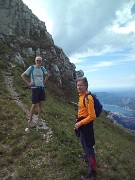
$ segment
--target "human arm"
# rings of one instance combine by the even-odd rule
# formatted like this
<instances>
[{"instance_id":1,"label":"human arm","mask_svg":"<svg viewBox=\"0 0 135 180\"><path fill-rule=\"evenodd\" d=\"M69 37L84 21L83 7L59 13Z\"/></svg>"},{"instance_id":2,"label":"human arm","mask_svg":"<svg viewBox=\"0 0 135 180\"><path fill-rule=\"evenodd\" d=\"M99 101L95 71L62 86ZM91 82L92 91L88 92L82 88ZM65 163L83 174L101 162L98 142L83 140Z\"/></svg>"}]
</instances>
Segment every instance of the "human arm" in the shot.
<instances>
[{"instance_id":1,"label":"human arm","mask_svg":"<svg viewBox=\"0 0 135 180\"><path fill-rule=\"evenodd\" d=\"M30 81L28 77L25 73L21 73L23 74L21 76L23 80L28 86L30 82Z\"/></svg>"},{"instance_id":2,"label":"human arm","mask_svg":"<svg viewBox=\"0 0 135 180\"><path fill-rule=\"evenodd\" d=\"M81 112L80 116L86 117L85 118L75 124L75 129L78 129L80 126L85 125L96 119L96 116L94 106L94 101L92 96L90 95L88 95L88 99L85 99L86 108L83 104L83 96L81 100L80 99L81 103L81 106L80 104L81 108Z\"/></svg>"},{"instance_id":3,"label":"human arm","mask_svg":"<svg viewBox=\"0 0 135 180\"><path fill-rule=\"evenodd\" d=\"M48 73L47 70L43 81L44 85L45 84L50 76L51 76L51 74L48 70Z\"/></svg>"},{"instance_id":4,"label":"human arm","mask_svg":"<svg viewBox=\"0 0 135 180\"><path fill-rule=\"evenodd\" d=\"M46 74L43 81L44 85L46 83L49 77L49 74Z\"/></svg>"},{"instance_id":5,"label":"human arm","mask_svg":"<svg viewBox=\"0 0 135 180\"><path fill-rule=\"evenodd\" d=\"M26 69L27 70L23 72L21 76L23 80L29 87L34 86L35 86L34 77L32 76L33 78L33 80L30 76L33 71L31 71L35 69L33 69L34 67L34 65L32 69L32 66L30 66L30 67Z\"/></svg>"}]
</instances>

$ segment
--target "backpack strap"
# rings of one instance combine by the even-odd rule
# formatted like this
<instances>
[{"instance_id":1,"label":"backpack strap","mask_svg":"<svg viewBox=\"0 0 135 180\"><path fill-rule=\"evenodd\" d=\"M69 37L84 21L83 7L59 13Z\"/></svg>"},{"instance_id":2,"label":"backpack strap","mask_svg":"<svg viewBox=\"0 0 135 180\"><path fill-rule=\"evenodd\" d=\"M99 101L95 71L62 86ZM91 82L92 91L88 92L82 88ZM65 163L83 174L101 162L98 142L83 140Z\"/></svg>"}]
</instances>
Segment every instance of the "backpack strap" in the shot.
<instances>
[{"instance_id":1,"label":"backpack strap","mask_svg":"<svg viewBox=\"0 0 135 180\"><path fill-rule=\"evenodd\" d=\"M97 98L95 94L93 94L90 92L86 94L85 95L83 101L84 106L86 107L85 100L86 98L88 102L89 101L88 96L89 95L91 95L94 101L94 107L96 115L96 117L99 117L102 111L103 107L103 106Z\"/></svg>"},{"instance_id":2,"label":"backpack strap","mask_svg":"<svg viewBox=\"0 0 135 180\"><path fill-rule=\"evenodd\" d=\"M88 93L84 95L83 103L86 108L85 99L87 99L87 101L89 101L88 96L89 95L91 95L91 92L88 92Z\"/></svg>"},{"instance_id":3,"label":"backpack strap","mask_svg":"<svg viewBox=\"0 0 135 180\"><path fill-rule=\"evenodd\" d=\"M42 65L41 68L42 72L44 72L44 67Z\"/></svg>"},{"instance_id":4,"label":"backpack strap","mask_svg":"<svg viewBox=\"0 0 135 180\"><path fill-rule=\"evenodd\" d=\"M34 65L31 65L30 73L32 77L33 83L34 81L34 74L33 76Z\"/></svg>"},{"instance_id":5,"label":"backpack strap","mask_svg":"<svg viewBox=\"0 0 135 180\"><path fill-rule=\"evenodd\" d=\"M43 73L43 79L45 74L45 69L42 65L41 68L41 69Z\"/></svg>"}]
</instances>

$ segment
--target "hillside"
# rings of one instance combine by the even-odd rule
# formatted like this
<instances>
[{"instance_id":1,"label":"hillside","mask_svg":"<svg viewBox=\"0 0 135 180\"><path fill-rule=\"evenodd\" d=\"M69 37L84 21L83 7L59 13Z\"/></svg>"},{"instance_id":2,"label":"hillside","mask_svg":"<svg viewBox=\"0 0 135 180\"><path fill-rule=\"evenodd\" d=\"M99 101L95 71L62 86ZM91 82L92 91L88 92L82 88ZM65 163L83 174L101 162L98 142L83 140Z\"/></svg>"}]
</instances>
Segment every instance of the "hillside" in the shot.
<instances>
[{"instance_id":1,"label":"hillside","mask_svg":"<svg viewBox=\"0 0 135 180\"><path fill-rule=\"evenodd\" d=\"M76 111L74 106L69 101L77 102L77 93L74 84L75 77L84 76L83 71L77 71L75 66L64 53L63 50L55 45L51 35L48 33L44 22L40 21L24 3L20 0L0 0L0 22L1 26L0 31L0 103L0 158L0 179L5 180L77 180L81 178L79 177L87 172L87 165L79 157L83 152L79 140L75 135L73 126L74 127ZM100 118L95 121L95 135L96 143L95 148L97 163L97 180L124 180L122 179L133 180L135 176L135 137L129 134L121 128L113 125L105 116L107 112L104 112ZM28 112L31 105L31 91L24 83L21 78L21 75L25 68L32 64L36 55L40 55L43 59L43 64L50 73L51 75L46 86L46 93L47 97L44 106L42 117L45 127L40 129L29 129L28 124ZM38 114L36 110L34 114Z\"/></svg>"},{"instance_id":2,"label":"hillside","mask_svg":"<svg viewBox=\"0 0 135 180\"><path fill-rule=\"evenodd\" d=\"M68 99L66 94L64 94L62 90L58 89L56 84L52 81L48 81L46 89L47 98L44 107L42 118L46 121L47 125L52 131L52 136L48 139L46 139L46 130L38 129L30 129L26 133L25 129L28 127L26 115L22 110L15 102L5 87L2 71L5 71L14 78L14 86L16 91L19 95L19 97L24 104L30 107L30 98L31 90L25 87L20 76L23 70L21 66L17 65L9 68L8 64L4 64L4 60L0 59L0 96L1 100L0 109L0 126L1 130L0 155L1 156L0 179L18 179L53 180L51 179L60 180L78 180L82 174L86 173L87 167L85 163L79 157L83 152L78 139L75 136L73 126L74 124L76 111L72 105L68 103ZM135 176L135 137L130 135L120 128L115 126L109 121L106 118L104 114L95 121L95 132L96 144L95 148L97 161L97 180L105 179L106 180L117 179L121 180L125 179L129 180L133 180ZM74 87L70 93L66 93L71 96L73 91L73 97L75 97ZM70 88L68 85L66 91L69 92Z\"/></svg>"}]
</instances>

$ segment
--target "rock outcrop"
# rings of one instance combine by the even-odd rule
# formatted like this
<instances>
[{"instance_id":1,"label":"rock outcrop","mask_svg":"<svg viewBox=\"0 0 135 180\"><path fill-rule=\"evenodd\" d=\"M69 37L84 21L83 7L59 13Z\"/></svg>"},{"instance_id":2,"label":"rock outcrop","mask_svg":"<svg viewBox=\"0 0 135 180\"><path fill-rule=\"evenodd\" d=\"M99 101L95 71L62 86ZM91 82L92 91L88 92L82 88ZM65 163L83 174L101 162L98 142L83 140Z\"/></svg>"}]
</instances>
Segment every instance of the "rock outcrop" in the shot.
<instances>
[{"instance_id":1,"label":"rock outcrop","mask_svg":"<svg viewBox=\"0 0 135 180\"><path fill-rule=\"evenodd\" d=\"M74 64L70 62L69 58L66 56L62 49L61 49L55 45L51 35L48 33L44 22L40 21L32 12L23 2L22 0L0 0L0 22L1 26L0 31L0 53L3 54L3 47L6 47L11 50L6 55L4 54L3 58L8 61L16 61L24 65L24 60L28 57L34 58L36 55L40 55L43 59L43 62L45 66L51 73L54 78L61 84L65 79L70 82L74 82L74 80L76 72L75 70L76 68Z\"/></svg>"},{"instance_id":2,"label":"rock outcrop","mask_svg":"<svg viewBox=\"0 0 135 180\"><path fill-rule=\"evenodd\" d=\"M30 39L37 38L48 39L52 44L53 42L53 40L51 36L47 31L46 28L45 23L39 20L32 12L22 1L23 0L0 0L0 21L1 23L0 34L3 34L9 36L16 36L16 38Z\"/></svg>"}]
</instances>

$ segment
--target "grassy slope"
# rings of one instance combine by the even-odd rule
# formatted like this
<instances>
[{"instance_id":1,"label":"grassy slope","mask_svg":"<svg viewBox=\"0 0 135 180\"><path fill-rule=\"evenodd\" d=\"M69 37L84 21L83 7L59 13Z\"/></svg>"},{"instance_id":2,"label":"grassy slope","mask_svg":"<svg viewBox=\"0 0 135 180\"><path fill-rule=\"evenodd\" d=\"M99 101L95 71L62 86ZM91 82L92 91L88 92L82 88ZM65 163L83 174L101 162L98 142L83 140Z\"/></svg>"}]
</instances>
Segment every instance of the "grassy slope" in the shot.
<instances>
[{"instance_id":1,"label":"grassy slope","mask_svg":"<svg viewBox=\"0 0 135 180\"><path fill-rule=\"evenodd\" d=\"M0 73L0 97L1 101L0 108L0 125L1 129L0 134L1 139L0 156L1 156L0 179L12 179L12 177L19 179L41 179L49 180L53 179L66 180L76 180L80 179L80 175L86 173L87 167L78 156L82 151L78 138L75 137L73 128L76 111L66 100L62 100L50 92L51 82L48 81L48 84L46 90L47 98L44 106L43 117L51 128L53 132L52 140L47 144L43 136L44 131L38 131L34 129L30 129L29 133L24 132L27 125L27 121L24 114L12 99L9 93L5 89L2 76ZM135 137L128 134L118 127L114 126L111 122L109 122L104 115L95 121L95 132L96 144L95 149L97 161L97 180L106 179L113 180L117 179L121 180L125 179L129 180L133 180L135 176ZM31 93L29 89L24 89L20 76L20 67L13 70L16 78L15 85L17 90L20 94L21 99L30 107L30 95Z\"/></svg>"}]
</instances>

